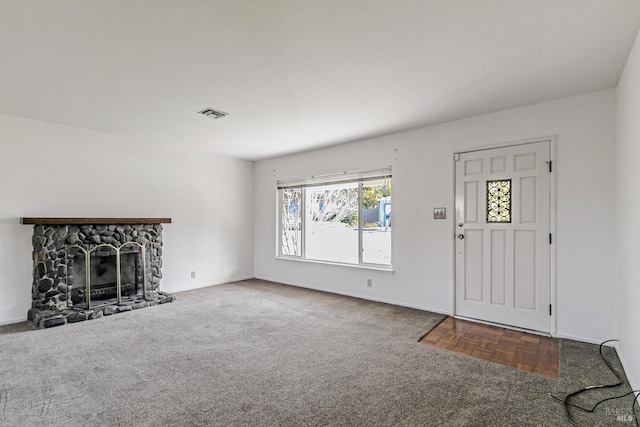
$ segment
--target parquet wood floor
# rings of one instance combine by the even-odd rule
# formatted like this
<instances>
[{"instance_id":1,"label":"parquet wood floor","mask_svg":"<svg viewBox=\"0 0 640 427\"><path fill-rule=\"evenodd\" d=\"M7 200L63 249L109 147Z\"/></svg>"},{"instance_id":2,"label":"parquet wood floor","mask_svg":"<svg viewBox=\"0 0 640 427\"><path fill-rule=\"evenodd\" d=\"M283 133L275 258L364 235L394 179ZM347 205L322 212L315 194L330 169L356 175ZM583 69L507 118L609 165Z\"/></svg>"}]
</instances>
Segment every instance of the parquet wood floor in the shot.
<instances>
[{"instance_id":1,"label":"parquet wood floor","mask_svg":"<svg viewBox=\"0 0 640 427\"><path fill-rule=\"evenodd\" d=\"M552 338L448 317L419 341L422 343L449 350L508 366L553 378L558 378L559 340Z\"/></svg>"}]
</instances>

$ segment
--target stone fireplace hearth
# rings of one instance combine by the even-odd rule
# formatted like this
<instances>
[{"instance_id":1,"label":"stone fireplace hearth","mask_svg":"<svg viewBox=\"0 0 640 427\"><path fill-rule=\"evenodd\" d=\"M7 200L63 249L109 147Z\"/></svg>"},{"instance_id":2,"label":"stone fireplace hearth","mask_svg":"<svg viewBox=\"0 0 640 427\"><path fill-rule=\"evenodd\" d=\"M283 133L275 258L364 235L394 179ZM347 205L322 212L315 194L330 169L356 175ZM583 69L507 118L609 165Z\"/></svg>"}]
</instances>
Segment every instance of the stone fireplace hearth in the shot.
<instances>
[{"instance_id":1,"label":"stone fireplace hearth","mask_svg":"<svg viewBox=\"0 0 640 427\"><path fill-rule=\"evenodd\" d=\"M173 301L173 295L160 291L159 287L162 276L162 224L172 222L166 218L21 218L22 224L33 224L33 267L32 306L28 313L28 318L36 327L44 328L91 319Z\"/></svg>"}]
</instances>

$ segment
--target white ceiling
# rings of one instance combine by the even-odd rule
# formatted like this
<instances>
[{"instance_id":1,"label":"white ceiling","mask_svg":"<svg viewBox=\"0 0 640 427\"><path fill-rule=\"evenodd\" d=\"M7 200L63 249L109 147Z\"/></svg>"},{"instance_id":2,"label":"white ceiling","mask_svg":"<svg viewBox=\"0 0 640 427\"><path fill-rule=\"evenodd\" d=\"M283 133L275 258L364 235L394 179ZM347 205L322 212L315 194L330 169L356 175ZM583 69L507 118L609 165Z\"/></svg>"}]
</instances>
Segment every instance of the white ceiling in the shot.
<instances>
[{"instance_id":1,"label":"white ceiling","mask_svg":"<svg viewBox=\"0 0 640 427\"><path fill-rule=\"evenodd\" d=\"M246 0L216 1L194 0L3 0L0 5L0 112L140 139L148 143L173 145L254 160L525 105L615 86L640 24L640 0ZM207 106L231 113L227 118L215 120L195 114Z\"/></svg>"}]
</instances>

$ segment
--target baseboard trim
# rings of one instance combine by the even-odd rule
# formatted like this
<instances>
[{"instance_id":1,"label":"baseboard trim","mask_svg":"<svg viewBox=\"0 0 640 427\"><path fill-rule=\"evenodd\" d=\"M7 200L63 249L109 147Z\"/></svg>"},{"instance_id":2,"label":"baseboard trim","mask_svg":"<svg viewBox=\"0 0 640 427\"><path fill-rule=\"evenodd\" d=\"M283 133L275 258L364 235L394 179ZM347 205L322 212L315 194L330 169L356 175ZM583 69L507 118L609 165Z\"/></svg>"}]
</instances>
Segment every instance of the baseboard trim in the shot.
<instances>
[{"instance_id":1,"label":"baseboard trim","mask_svg":"<svg viewBox=\"0 0 640 427\"><path fill-rule=\"evenodd\" d=\"M555 338L566 339L583 342L599 345L605 340L601 341L587 338L580 337L564 334L556 334ZM605 344L605 346L611 347L615 347L616 346L615 342L610 342Z\"/></svg>"},{"instance_id":2,"label":"baseboard trim","mask_svg":"<svg viewBox=\"0 0 640 427\"><path fill-rule=\"evenodd\" d=\"M615 346L618 357L620 361L625 374L632 390L640 390L640 383L636 382L634 379L630 377L628 373L631 372L629 368L630 366L625 361L625 359L619 347L619 342L615 342Z\"/></svg>"},{"instance_id":3,"label":"baseboard trim","mask_svg":"<svg viewBox=\"0 0 640 427\"><path fill-rule=\"evenodd\" d=\"M254 277L259 280L263 280L275 283L302 288L324 292L356 298L371 301L383 303L430 312L449 316L450 312L425 306L404 303L392 300L353 293L343 292L336 291L336 290L319 287L310 286L286 281L264 277Z\"/></svg>"},{"instance_id":4,"label":"baseboard trim","mask_svg":"<svg viewBox=\"0 0 640 427\"><path fill-rule=\"evenodd\" d=\"M2 321L0 322L0 326L7 325L24 322L25 321L27 321L27 317L25 315L24 317L18 318L11 320Z\"/></svg>"},{"instance_id":5,"label":"baseboard trim","mask_svg":"<svg viewBox=\"0 0 640 427\"><path fill-rule=\"evenodd\" d=\"M173 290L166 290L166 292L173 293L178 293L198 289L204 288L212 286L216 286L230 283L252 279L255 277L251 275L249 276L241 276L233 278L226 279L221 281L212 282L200 284L195 285Z\"/></svg>"}]
</instances>

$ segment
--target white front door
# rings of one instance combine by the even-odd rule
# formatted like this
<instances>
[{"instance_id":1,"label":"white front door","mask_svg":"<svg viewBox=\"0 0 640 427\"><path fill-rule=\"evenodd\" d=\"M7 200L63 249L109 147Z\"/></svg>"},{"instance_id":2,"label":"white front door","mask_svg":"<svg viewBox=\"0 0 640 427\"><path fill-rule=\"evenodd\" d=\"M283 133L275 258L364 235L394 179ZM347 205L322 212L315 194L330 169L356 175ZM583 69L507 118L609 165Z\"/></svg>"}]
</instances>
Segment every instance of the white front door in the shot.
<instances>
[{"instance_id":1,"label":"white front door","mask_svg":"<svg viewBox=\"0 0 640 427\"><path fill-rule=\"evenodd\" d=\"M456 154L456 244L456 277L455 281L456 315L545 332L550 332L550 163L550 142L545 141L534 143Z\"/></svg>"}]
</instances>

